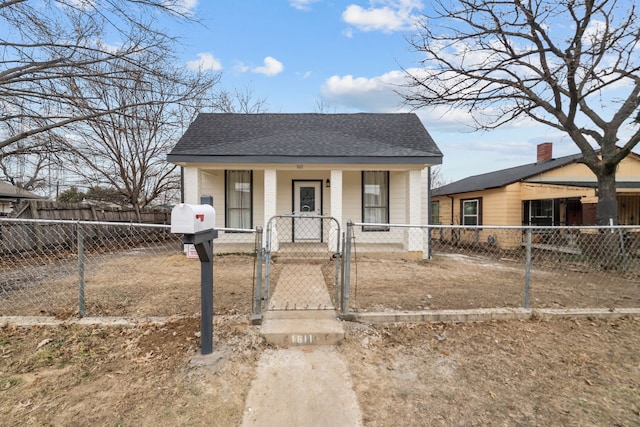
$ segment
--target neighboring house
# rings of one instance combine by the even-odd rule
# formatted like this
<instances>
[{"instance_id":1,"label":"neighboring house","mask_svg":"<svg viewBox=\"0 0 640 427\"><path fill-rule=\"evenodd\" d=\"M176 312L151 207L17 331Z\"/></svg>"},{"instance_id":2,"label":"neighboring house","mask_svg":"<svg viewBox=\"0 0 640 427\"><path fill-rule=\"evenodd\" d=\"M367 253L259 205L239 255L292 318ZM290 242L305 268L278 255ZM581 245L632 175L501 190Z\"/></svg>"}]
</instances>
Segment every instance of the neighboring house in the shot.
<instances>
[{"instance_id":1,"label":"neighboring house","mask_svg":"<svg viewBox=\"0 0 640 427\"><path fill-rule=\"evenodd\" d=\"M577 162L582 158L582 153L553 159L551 143L544 143L537 146L537 161L530 164L469 177L432 190L432 223L456 225L517 226L524 225L553 226L569 226L596 225L597 181L595 176L585 165ZM620 163L617 173L618 222L623 225L640 224L640 156L632 153ZM485 229L486 236L476 234L475 238L485 242L496 230Z\"/></svg>"},{"instance_id":2,"label":"neighboring house","mask_svg":"<svg viewBox=\"0 0 640 427\"><path fill-rule=\"evenodd\" d=\"M42 197L5 182L0 182L0 216L6 216L10 214L18 203L23 200L34 199L42 199Z\"/></svg>"},{"instance_id":3,"label":"neighboring house","mask_svg":"<svg viewBox=\"0 0 640 427\"><path fill-rule=\"evenodd\" d=\"M200 114L168 155L168 161L183 167L183 196L185 203L199 203L200 195L206 194L214 196L217 227L244 228L266 227L273 216L313 214L335 218L343 231L347 222L425 224L428 219L429 166L442 163L442 154L416 114ZM323 241L321 229L306 228L298 230L293 222L292 241ZM389 238L388 227L372 227L358 230L358 234L370 237L384 233ZM404 250L423 251L422 243L417 247L404 243Z\"/></svg>"}]
</instances>

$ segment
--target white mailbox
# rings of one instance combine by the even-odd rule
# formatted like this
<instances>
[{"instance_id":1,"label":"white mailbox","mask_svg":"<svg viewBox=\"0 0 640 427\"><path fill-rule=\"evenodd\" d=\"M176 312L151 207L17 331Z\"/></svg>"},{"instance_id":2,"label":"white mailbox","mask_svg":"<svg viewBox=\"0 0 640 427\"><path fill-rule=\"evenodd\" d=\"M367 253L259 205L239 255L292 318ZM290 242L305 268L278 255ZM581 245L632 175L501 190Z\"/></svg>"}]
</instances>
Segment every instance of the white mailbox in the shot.
<instances>
[{"instance_id":1,"label":"white mailbox","mask_svg":"<svg viewBox=\"0 0 640 427\"><path fill-rule=\"evenodd\" d=\"M186 204L182 203L177 205L172 209L171 218L171 232L179 234L195 234L202 231L213 229L215 224L215 210L212 206L204 204L198 205Z\"/></svg>"}]
</instances>

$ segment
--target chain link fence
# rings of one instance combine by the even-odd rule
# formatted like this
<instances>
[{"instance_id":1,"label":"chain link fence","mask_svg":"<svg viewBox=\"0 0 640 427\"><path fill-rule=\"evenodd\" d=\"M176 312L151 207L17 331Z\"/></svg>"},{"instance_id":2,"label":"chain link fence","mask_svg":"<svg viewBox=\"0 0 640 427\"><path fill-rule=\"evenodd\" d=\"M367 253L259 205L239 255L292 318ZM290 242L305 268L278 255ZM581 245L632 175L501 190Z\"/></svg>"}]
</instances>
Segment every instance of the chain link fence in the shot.
<instances>
[{"instance_id":1,"label":"chain link fence","mask_svg":"<svg viewBox=\"0 0 640 427\"><path fill-rule=\"evenodd\" d=\"M314 310L336 309L340 277L340 245L341 231L338 221L331 217L309 215L303 216L284 215L271 218L266 230L265 271L265 294L267 298L267 310Z\"/></svg>"},{"instance_id":2,"label":"chain link fence","mask_svg":"<svg viewBox=\"0 0 640 427\"><path fill-rule=\"evenodd\" d=\"M0 316L21 315L43 315L64 318L75 316L124 316L137 317L166 316L197 313L199 309L200 281L200 268L195 251L183 245L179 235L171 234L169 225L157 225L101 222L23 220L2 218L0 222ZM247 267L239 271L226 272L224 262L220 262L221 288L227 287L230 297L220 309L251 312L252 274L255 258L256 238L254 230L219 229L213 251L220 256L240 256L240 263ZM236 262L229 269L237 270Z\"/></svg>"},{"instance_id":3,"label":"chain link fence","mask_svg":"<svg viewBox=\"0 0 640 427\"><path fill-rule=\"evenodd\" d=\"M214 313L258 313L264 309L339 308L342 313L355 312L517 307L540 308L621 308L640 307L640 227L513 227L411 226L399 224L351 224L343 231L333 218L320 218L314 223L296 222L294 217L276 217L265 232L265 245L261 234L253 230L219 229L214 244ZM172 234L169 226L97 222L21 220L2 218L0 222L0 316L20 315L69 317L76 316L124 316L136 318L199 313L200 267L196 254L183 247L178 235ZM321 288L327 292L330 300L299 302L291 296L302 288L309 300ZM275 295L279 286L285 298Z\"/></svg>"},{"instance_id":4,"label":"chain link fence","mask_svg":"<svg viewBox=\"0 0 640 427\"><path fill-rule=\"evenodd\" d=\"M554 227L428 226L420 227L401 225L352 223L346 228L347 242L344 256L350 271L346 285L349 311L388 311L514 307L537 308L617 308L640 307L640 227L629 226L609 227Z\"/></svg>"}]
</instances>

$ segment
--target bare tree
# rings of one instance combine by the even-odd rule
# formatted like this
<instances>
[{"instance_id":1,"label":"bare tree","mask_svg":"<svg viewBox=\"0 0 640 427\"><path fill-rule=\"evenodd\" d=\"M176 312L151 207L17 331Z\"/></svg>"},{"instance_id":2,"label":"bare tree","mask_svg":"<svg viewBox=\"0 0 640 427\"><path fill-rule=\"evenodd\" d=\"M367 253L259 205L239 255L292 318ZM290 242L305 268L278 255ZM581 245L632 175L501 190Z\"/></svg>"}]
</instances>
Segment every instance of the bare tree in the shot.
<instances>
[{"instance_id":1,"label":"bare tree","mask_svg":"<svg viewBox=\"0 0 640 427\"><path fill-rule=\"evenodd\" d=\"M430 174L431 188L437 188L442 186L446 184L447 182L444 177L443 175L441 166L432 166L430 169Z\"/></svg>"},{"instance_id":2,"label":"bare tree","mask_svg":"<svg viewBox=\"0 0 640 427\"><path fill-rule=\"evenodd\" d=\"M268 104L265 98L254 98L254 89L250 86L243 87L245 88L229 90L224 89L220 90L214 95L212 108L215 111L226 113L256 114L265 113L268 109Z\"/></svg>"},{"instance_id":3,"label":"bare tree","mask_svg":"<svg viewBox=\"0 0 640 427\"><path fill-rule=\"evenodd\" d=\"M11 0L0 2L0 94L0 150L18 141L79 121L96 118L123 109L123 105L80 111L76 108L78 98L86 95L69 89L74 86L101 81L105 84L117 84L118 80L127 79L129 66L146 67L138 61L141 55L162 57L175 40L157 26L159 16L188 17L183 0L92 0L88 1L68 0ZM109 63L119 63L121 68L103 66Z\"/></svg>"},{"instance_id":4,"label":"bare tree","mask_svg":"<svg viewBox=\"0 0 640 427\"><path fill-rule=\"evenodd\" d=\"M422 69L408 72L410 92L403 95L407 103L416 107L443 106L466 109L474 116L476 129L491 129L525 118L553 127L567 133L583 154L582 162L597 176L599 201L597 211L598 223L604 225L611 219L617 222L616 181L615 177L617 166L640 141L640 128L635 121L640 103L640 22L635 2L609 0L435 0L435 16L423 17L415 34L409 41L414 49L423 54ZM618 141L622 130L626 135L624 141Z\"/></svg>"},{"instance_id":5,"label":"bare tree","mask_svg":"<svg viewBox=\"0 0 640 427\"><path fill-rule=\"evenodd\" d=\"M0 179L25 190L41 192L46 191L51 183L51 175L59 170L59 154L64 148L47 134L40 134L26 140L21 140L0 151Z\"/></svg>"},{"instance_id":6,"label":"bare tree","mask_svg":"<svg viewBox=\"0 0 640 427\"><path fill-rule=\"evenodd\" d=\"M149 63L155 56L148 58L142 56L140 61L149 65L142 69L132 67L129 71L130 77L106 86L103 81L87 82L81 87L75 85L69 90L82 92L92 98L89 103L86 96L73 106L81 115L90 116L95 109L112 112L74 125L66 143L68 148L66 166L73 174L83 177L85 182L93 187L100 185L117 190L129 204L138 210L179 187L179 176L175 171L176 166L167 163L166 156L172 146L196 115L211 100L211 91L220 78L218 74L194 73L171 67L172 57L165 57L163 62ZM110 63L103 66L119 69L122 64ZM155 72L155 68L161 69L163 73Z\"/></svg>"}]
</instances>

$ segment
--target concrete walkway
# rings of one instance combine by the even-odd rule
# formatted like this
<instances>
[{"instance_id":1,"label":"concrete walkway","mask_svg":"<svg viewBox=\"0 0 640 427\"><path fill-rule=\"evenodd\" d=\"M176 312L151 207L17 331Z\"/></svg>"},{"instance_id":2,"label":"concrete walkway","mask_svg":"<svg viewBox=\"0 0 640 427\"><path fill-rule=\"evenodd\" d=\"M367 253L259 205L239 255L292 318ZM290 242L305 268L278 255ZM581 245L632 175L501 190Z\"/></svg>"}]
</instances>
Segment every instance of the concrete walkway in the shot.
<instances>
[{"instance_id":1,"label":"concrete walkway","mask_svg":"<svg viewBox=\"0 0 640 427\"><path fill-rule=\"evenodd\" d=\"M362 414L353 389L350 375L345 363L334 348L329 346L310 346L266 351L261 357L246 403L242 426L246 427L261 426L302 426L315 427L358 426L362 425Z\"/></svg>"},{"instance_id":2,"label":"concrete walkway","mask_svg":"<svg viewBox=\"0 0 640 427\"><path fill-rule=\"evenodd\" d=\"M264 426L307 426L311 427L332 426L362 426L362 416L346 364L333 346L344 338L344 329L334 310L290 310L294 307L333 307L320 268L316 265L305 265L303 269L284 267L268 307L282 309L266 311L260 331L269 343L289 348L269 350L262 355L247 399L242 422L243 427ZM305 271L304 277L300 277L300 271Z\"/></svg>"}]
</instances>

